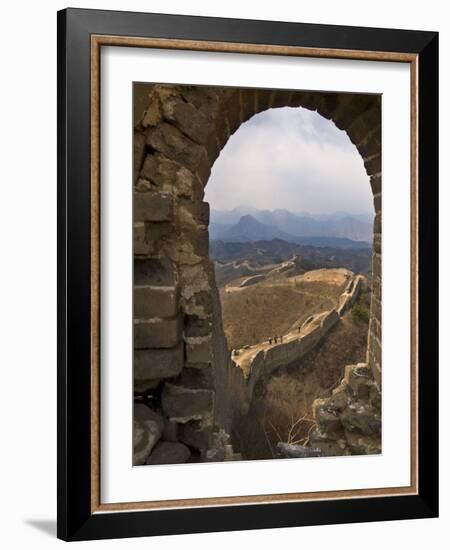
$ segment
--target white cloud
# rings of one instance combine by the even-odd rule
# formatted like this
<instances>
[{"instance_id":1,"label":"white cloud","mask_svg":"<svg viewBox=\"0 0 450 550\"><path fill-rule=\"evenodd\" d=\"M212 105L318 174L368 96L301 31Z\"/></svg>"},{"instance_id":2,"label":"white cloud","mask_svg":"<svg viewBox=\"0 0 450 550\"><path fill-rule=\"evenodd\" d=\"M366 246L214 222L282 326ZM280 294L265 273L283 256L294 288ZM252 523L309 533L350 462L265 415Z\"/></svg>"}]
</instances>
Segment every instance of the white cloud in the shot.
<instances>
[{"instance_id":1,"label":"white cloud","mask_svg":"<svg viewBox=\"0 0 450 550\"><path fill-rule=\"evenodd\" d=\"M266 111L256 115L242 125L229 140L214 165L206 190L206 199L216 210L227 210L237 206L246 205L261 209L285 208L293 212L306 211L313 213L330 213L343 210L352 213L368 213L373 211L370 185L360 155L345 133L318 114L301 108L285 107Z\"/></svg>"}]
</instances>

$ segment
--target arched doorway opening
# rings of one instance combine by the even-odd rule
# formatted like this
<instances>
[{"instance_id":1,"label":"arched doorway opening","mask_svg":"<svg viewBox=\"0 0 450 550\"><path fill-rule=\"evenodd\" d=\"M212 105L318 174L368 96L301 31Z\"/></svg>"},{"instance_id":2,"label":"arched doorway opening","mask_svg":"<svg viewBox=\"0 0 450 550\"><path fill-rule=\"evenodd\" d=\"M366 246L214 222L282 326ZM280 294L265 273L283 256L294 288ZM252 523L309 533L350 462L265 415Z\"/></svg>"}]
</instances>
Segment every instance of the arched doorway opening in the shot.
<instances>
[{"instance_id":1,"label":"arched doorway opening","mask_svg":"<svg viewBox=\"0 0 450 550\"><path fill-rule=\"evenodd\" d=\"M313 404L317 399L329 398L344 376L346 365L364 363L366 358L370 300L372 238L374 207L368 178L360 155L346 134L316 112L297 107L282 107L263 111L244 122L230 138L212 168L204 199L210 206L210 258L214 262L216 283L219 292L223 326L232 362L250 379L264 352L264 375L256 381L249 407L233 424L232 441L235 449L248 459L272 458L277 456L277 443L305 444L314 421ZM353 305L336 318L336 323L309 350L297 344L309 328L312 320L339 306L341 296L357 275L363 282Z\"/></svg>"}]
</instances>

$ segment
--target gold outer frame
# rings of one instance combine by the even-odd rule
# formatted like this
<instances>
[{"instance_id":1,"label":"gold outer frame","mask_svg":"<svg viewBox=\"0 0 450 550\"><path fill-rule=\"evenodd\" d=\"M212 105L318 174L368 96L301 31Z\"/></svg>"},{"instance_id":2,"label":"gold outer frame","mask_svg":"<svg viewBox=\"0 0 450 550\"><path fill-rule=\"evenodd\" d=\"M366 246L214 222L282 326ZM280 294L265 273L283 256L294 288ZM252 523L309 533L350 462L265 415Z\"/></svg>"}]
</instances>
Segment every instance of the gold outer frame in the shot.
<instances>
[{"instance_id":1,"label":"gold outer frame","mask_svg":"<svg viewBox=\"0 0 450 550\"><path fill-rule=\"evenodd\" d=\"M91 513L168 509L292 502L414 495L418 495L418 351L418 114L418 54L336 49L189 40L135 37L108 35L91 35L90 76L90 120L91 236L90 246L91 254L91 468ZM411 110L410 118L411 184L411 243L411 389L410 486L400 487L257 495L113 503L101 504L100 493L100 287L100 83L100 51L102 46L132 47L271 55L399 62L410 64L410 88Z\"/></svg>"}]
</instances>

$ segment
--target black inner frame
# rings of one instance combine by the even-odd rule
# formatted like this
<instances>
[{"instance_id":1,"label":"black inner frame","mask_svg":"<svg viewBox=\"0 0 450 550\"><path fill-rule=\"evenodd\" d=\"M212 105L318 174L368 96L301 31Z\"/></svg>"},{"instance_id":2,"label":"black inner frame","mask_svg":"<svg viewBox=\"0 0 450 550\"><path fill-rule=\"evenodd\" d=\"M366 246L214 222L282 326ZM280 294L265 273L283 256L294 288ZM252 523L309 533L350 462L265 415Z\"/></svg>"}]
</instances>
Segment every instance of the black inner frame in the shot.
<instances>
[{"instance_id":1,"label":"black inner frame","mask_svg":"<svg viewBox=\"0 0 450 550\"><path fill-rule=\"evenodd\" d=\"M58 11L58 433L58 537L67 540L78 540L236 530L436 517L438 513L438 33L431 32L230 19L77 9ZM418 383L419 387L418 443L419 495L245 505L91 514L91 430L90 247L90 34L99 34L359 50L411 53L419 55L418 160L419 315L418 319L419 351Z\"/></svg>"}]
</instances>

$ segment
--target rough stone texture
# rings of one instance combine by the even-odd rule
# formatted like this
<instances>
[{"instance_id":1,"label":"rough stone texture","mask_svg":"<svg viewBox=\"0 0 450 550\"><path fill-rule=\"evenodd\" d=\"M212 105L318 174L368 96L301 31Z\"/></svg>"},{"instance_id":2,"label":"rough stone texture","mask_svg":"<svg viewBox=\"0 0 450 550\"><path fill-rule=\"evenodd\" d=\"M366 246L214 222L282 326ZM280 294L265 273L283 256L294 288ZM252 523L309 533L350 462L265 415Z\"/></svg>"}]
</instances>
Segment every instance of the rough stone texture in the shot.
<instances>
[{"instance_id":1,"label":"rough stone texture","mask_svg":"<svg viewBox=\"0 0 450 550\"><path fill-rule=\"evenodd\" d=\"M310 444L321 449L324 454L331 456L341 454L375 454L381 452L381 393L373 377L371 368L368 364L347 365L345 375L340 385L333 391L333 395L329 398L316 400L313 404L314 415L316 426L310 435Z\"/></svg>"},{"instance_id":2,"label":"rough stone texture","mask_svg":"<svg viewBox=\"0 0 450 550\"><path fill-rule=\"evenodd\" d=\"M176 282L177 277L175 268L173 264L170 260L163 258L155 258L143 259L135 258L134 265L134 285L161 286L173 286Z\"/></svg>"},{"instance_id":3,"label":"rough stone texture","mask_svg":"<svg viewBox=\"0 0 450 550\"><path fill-rule=\"evenodd\" d=\"M212 123L192 104L185 101L179 97L173 96L163 103L163 113L165 118L176 125L181 131L194 141L200 144L205 144L213 129Z\"/></svg>"},{"instance_id":4,"label":"rough stone texture","mask_svg":"<svg viewBox=\"0 0 450 550\"><path fill-rule=\"evenodd\" d=\"M140 173L143 178L152 182L158 189L158 191L165 193L171 193L175 196L198 201L203 193L203 189L198 179L194 173L175 161L169 159L163 155L156 153L151 155L146 156Z\"/></svg>"},{"instance_id":5,"label":"rough stone texture","mask_svg":"<svg viewBox=\"0 0 450 550\"><path fill-rule=\"evenodd\" d=\"M212 415L213 403L213 392L210 390L186 388L182 386L166 383L162 395L162 405L165 415L173 421L180 423L185 423L192 420L199 420Z\"/></svg>"},{"instance_id":6,"label":"rough stone texture","mask_svg":"<svg viewBox=\"0 0 450 550\"><path fill-rule=\"evenodd\" d=\"M190 339L186 343L186 362L192 364L207 364L211 362L212 356L212 347L210 338L198 338L194 339Z\"/></svg>"},{"instance_id":7,"label":"rough stone texture","mask_svg":"<svg viewBox=\"0 0 450 550\"><path fill-rule=\"evenodd\" d=\"M139 222L134 224L133 229L133 247L134 254L140 256L149 254L151 250L151 246L147 239L145 223Z\"/></svg>"},{"instance_id":8,"label":"rough stone texture","mask_svg":"<svg viewBox=\"0 0 450 550\"><path fill-rule=\"evenodd\" d=\"M205 425L204 423L196 421L192 421L185 424L180 424L178 437L180 441L193 448L199 451L205 451L210 448L212 430L210 425Z\"/></svg>"},{"instance_id":9,"label":"rough stone texture","mask_svg":"<svg viewBox=\"0 0 450 550\"><path fill-rule=\"evenodd\" d=\"M190 457L191 453L188 447L182 443L176 442L160 441L162 442L157 443L150 455L146 461L146 465L169 464L177 464L186 463Z\"/></svg>"},{"instance_id":10,"label":"rough stone texture","mask_svg":"<svg viewBox=\"0 0 450 550\"><path fill-rule=\"evenodd\" d=\"M188 388L209 389L214 387L214 383L215 381L213 368L211 364L191 364L193 365L186 364L180 376L180 384Z\"/></svg>"},{"instance_id":11,"label":"rough stone texture","mask_svg":"<svg viewBox=\"0 0 450 550\"><path fill-rule=\"evenodd\" d=\"M133 465L141 465L145 463L153 448L158 441L162 434L163 424L163 419L144 404L134 404L133 434Z\"/></svg>"},{"instance_id":12,"label":"rough stone texture","mask_svg":"<svg viewBox=\"0 0 450 550\"><path fill-rule=\"evenodd\" d=\"M205 461L223 461L238 460L242 459L241 455L234 453L230 436L224 429L220 429L212 433L210 447L205 454Z\"/></svg>"},{"instance_id":13,"label":"rough stone texture","mask_svg":"<svg viewBox=\"0 0 450 550\"><path fill-rule=\"evenodd\" d=\"M279 442L277 445L277 450L281 458L302 458L319 457L324 455L321 449L312 447L308 447L301 445L290 444L283 442Z\"/></svg>"},{"instance_id":14,"label":"rough stone texture","mask_svg":"<svg viewBox=\"0 0 450 550\"><path fill-rule=\"evenodd\" d=\"M135 391L139 393L143 392L148 389L154 388L162 380L166 378L172 378L179 375L184 365L184 347L181 342L178 346L168 349L137 349L134 353L134 375Z\"/></svg>"},{"instance_id":15,"label":"rough stone texture","mask_svg":"<svg viewBox=\"0 0 450 550\"><path fill-rule=\"evenodd\" d=\"M174 319L156 319L145 320L139 319L134 321L134 345L135 349L155 348L170 348L176 346L179 342L181 338L181 316Z\"/></svg>"},{"instance_id":16,"label":"rough stone texture","mask_svg":"<svg viewBox=\"0 0 450 550\"><path fill-rule=\"evenodd\" d=\"M147 242L151 244L152 253L156 253L160 247L158 241L169 234L173 231L173 227L171 223L167 222L158 222L150 223L145 223L146 233L146 238Z\"/></svg>"},{"instance_id":17,"label":"rough stone texture","mask_svg":"<svg viewBox=\"0 0 450 550\"><path fill-rule=\"evenodd\" d=\"M177 287L173 286L134 286L134 318L148 319L154 317L174 317L178 311L179 307L179 297Z\"/></svg>"},{"instance_id":18,"label":"rough stone texture","mask_svg":"<svg viewBox=\"0 0 450 550\"><path fill-rule=\"evenodd\" d=\"M212 330L212 319L208 317L209 318L202 318L196 315L186 315L184 319L184 335L187 337L201 337L210 335Z\"/></svg>"},{"instance_id":19,"label":"rough stone texture","mask_svg":"<svg viewBox=\"0 0 450 550\"><path fill-rule=\"evenodd\" d=\"M171 196L167 194L140 192L136 192L134 195L134 205L133 218L135 222L146 221L159 222L172 220L173 210L173 201Z\"/></svg>"},{"instance_id":20,"label":"rough stone texture","mask_svg":"<svg viewBox=\"0 0 450 550\"><path fill-rule=\"evenodd\" d=\"M205 147L194 142L186 136L174 126L166 123L161 123L155 128L148 130L146 136L146 144L160 153L184 166L189 170L198 174L202 181L206 182L210 172L209 161Z\"/></svg>"},{"instance_id":21,"label":"rough stone texture","mask_svg":"<svg viewBox=\"0 0 450 550\"><path fill-rule=\"evenodd\" d=\"M144 157L145 151L145 143L146 139L144 134L135 131L133 143L133 169L134 175L133 179L136 180L138 176L141 165Z\"/></svg>"}]
</instances>

